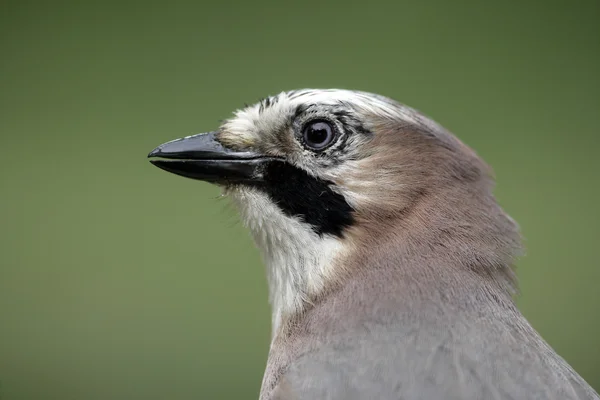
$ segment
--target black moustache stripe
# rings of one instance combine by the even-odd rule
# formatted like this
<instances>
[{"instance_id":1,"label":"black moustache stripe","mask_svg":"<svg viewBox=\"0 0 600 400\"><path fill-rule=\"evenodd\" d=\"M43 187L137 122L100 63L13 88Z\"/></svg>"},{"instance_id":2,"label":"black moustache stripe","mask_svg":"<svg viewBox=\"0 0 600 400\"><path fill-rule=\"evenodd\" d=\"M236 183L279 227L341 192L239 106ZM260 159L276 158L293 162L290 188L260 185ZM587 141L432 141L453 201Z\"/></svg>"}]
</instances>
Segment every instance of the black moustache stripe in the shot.
<instances>
[{"instance_id":1,"label":"black moustache stripe","mask_svg":"<svg viewBox=\"0 0 600 400\"><path fill-rule=\"evenodd\" d=\"M263 172L264 181L256 186L265 192L282 211L286 215L300 218L304 222L310 225L314 231L319 235L329 234L339 237L343 236L344 229L353 223L353 209L346 201L344 197L330 188L333 183L311 176L307 172L288 163L280 161L273 161L265 165Z\"/></svg>"}]
</instances>

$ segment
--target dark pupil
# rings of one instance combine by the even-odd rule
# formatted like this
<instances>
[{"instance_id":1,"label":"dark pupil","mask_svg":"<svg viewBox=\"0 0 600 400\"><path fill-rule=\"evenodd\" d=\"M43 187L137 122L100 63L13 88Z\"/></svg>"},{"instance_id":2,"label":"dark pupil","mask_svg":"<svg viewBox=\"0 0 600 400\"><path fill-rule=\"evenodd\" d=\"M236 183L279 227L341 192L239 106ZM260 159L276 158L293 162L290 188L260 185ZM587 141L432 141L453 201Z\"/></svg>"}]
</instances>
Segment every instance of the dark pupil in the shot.
<instances>
[{"instance_id":1,"label":"dark pupil","mask_svg":"<svg viewBox=\"0 0 600 400\"><path fill-rule=\"evenodd\" d=\"M307 130L306 139L308 144L315 145L323 145L328 139L331 133L331 129L326 123L322 122L312 124Z\"/></svg>"}]
</instances>

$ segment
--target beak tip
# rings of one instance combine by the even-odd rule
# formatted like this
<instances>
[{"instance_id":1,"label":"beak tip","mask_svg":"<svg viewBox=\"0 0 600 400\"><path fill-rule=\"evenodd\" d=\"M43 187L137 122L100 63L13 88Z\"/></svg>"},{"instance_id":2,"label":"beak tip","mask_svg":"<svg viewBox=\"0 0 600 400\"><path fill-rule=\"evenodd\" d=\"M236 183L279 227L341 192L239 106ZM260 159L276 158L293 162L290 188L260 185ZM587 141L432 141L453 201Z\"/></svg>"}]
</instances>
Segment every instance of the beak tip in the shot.
<instances>
[{"instance_id":1,"label":"beak tip","mask_svg":"<svg viewBox=\"0 0 600 400\"><path fill-rule=\"evenodd\" d=\"M148 158L152 158L155 157L160 156L161 152L161 146L159 146L151 151L147 156Z\"/></svg>"}]
</instances>

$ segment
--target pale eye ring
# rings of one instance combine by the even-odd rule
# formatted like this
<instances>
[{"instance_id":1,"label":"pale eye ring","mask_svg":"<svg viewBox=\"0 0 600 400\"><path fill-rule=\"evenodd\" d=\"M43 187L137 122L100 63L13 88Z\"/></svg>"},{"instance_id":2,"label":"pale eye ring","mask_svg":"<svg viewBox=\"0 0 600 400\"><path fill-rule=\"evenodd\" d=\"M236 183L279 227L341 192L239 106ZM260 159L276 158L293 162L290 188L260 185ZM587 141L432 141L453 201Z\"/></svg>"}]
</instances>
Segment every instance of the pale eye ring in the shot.
<instances>
[{"instance_id":1,"label":"pale eye ring","mask_svg":"<svg viewBox=\"0 0 600 400\"><path fill-rule=\"evenodd\" d=\"M312 150L318 151L324 149L332 143L335 139L335 131L330 122L323 120L314 120L307 123L303 128L302 137L305 146Z\"/></svg>"}]
</instances>

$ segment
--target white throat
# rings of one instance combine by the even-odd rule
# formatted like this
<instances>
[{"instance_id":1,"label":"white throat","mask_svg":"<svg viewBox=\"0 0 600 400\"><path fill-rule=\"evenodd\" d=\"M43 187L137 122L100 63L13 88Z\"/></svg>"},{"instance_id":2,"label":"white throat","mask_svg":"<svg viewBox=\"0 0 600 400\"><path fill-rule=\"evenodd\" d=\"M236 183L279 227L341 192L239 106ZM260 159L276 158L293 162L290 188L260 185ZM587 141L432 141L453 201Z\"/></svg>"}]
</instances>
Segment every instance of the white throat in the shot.
<instances>
[{"instance_id":1,"label":"white throat","mask_svg":"<svg viewBox=\"0 0 600 400\"><path fill-rule=\"evenodd\" d=\"M340 253L342 246L341 240L332 236L319 236L306 224L294 217L287 216L262 192L249 188L235 188L228 191L240 211L245 224L249 228L266 264L270 301L272 308L272 331L273 335L277 332L283 320L304 308L309 301L309 296L319 293L333 277L334 260Z\"/></svg>"}]
</instances>

